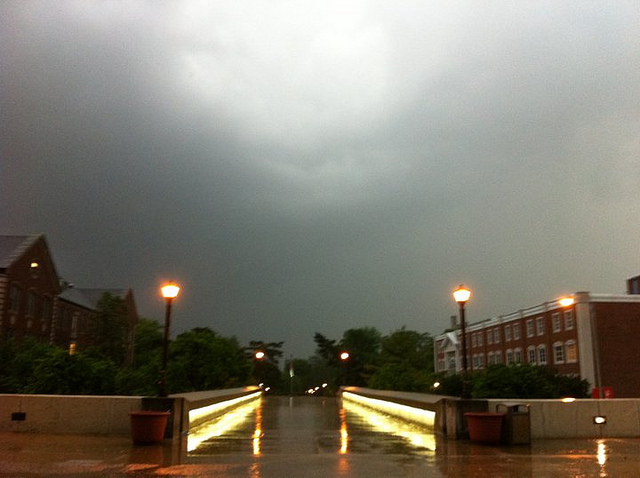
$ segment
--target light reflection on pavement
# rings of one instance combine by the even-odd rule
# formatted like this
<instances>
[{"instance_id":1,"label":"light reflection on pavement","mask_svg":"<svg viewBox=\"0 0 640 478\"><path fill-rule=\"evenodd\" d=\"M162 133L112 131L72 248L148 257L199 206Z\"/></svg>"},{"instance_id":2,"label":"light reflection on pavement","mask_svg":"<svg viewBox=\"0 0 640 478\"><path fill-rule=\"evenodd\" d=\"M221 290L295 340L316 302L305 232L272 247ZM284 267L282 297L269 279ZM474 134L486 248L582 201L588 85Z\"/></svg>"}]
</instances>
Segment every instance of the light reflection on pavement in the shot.
<instances>
[{"instance_id":1,"label":"light reflection on pavement","mask_svg":"<svg viewBox=\"0 0 640 478\"><path fill-rule=\"evenodd\" d=\"M258 402L235 410L235 418L226 418L208 423L199 428L204 434L155 446L133 446L128 437L49 435L0 432L0 476L165 476L268 477L398 476L473 477L640 477L640 439L602 439L536 440L529 446L510 447L477 445L466 441L443 440L427 430L349 406L342 408L339 400L331 397L267 397Z\"/></svg>"}]
</instances>

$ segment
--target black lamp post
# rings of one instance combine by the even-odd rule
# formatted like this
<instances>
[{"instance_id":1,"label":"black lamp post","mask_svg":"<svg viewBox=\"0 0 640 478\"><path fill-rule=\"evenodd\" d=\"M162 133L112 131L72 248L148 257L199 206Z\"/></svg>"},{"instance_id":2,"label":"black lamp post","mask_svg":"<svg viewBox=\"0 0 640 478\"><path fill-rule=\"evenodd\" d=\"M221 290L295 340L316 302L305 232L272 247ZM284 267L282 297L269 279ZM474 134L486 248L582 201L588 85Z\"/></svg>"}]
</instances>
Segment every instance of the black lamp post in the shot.
<instances>
[{"instance_id":1,"label":"black lamp post","mask_svg":"<svg viewBox=\"0 0 640 478\"><path fill-rule=\"evenodd\" d=\"M168 350L170 331L171 309L173 300L177 297L181 287L175 284L171 283L163 286L161 289L162 296L165 298L166 304L165 325L164 332L163 347L162 364L159 388L159 397L167 397L167 388L166 384L168 355Z\"/></svg>"},{"instance_id":2,"label":"black lamp post","mask_svg":"<svg viewBox=\"0 0 640 478\"><path fill-rule=\"evenodd\" d=\"M465 312L465 304L469 299L472 292L461 284L453 293L454 299L459 305L459 310L461 326L462 346L462 371L463 375L462 392L462 398L469 398L468 385L467 356L466 335Z\"/></svg>"}]
</instances>

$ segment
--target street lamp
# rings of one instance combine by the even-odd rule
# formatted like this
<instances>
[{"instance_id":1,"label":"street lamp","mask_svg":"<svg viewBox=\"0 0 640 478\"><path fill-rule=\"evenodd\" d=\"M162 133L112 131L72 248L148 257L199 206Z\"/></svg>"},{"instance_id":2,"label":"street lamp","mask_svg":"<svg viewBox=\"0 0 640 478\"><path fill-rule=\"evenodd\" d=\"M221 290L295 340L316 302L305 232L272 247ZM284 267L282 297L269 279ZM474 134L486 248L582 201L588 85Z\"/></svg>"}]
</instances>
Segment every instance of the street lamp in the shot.
<instances>
[{"instance_id":1,"label":"street lamp","mask_svg":"<svg viewBox=\"0 0 640 478\"><path fill-rule=\"evenodd\" d=\"M459 305L462 341L462 367L463 375L462 394L462 398L469 398L468 395L467 383L468 379L467 370L467 356L465 314L465 304L469 299L472 292L461 284L453 293L454 299Z\"/></svg>"},{"instance_id":2,"label":"street lamp","mask_svg":"<svg viewBox=\"0 0 640 478\"><path fill-rule=\"evenodd\" d=\"M167 397L166 379L167 373L168 351L168 347L170 332L170 320L172 301L178 296L180 289L178 285L171 283L164 285L161 289L161 294L165 299L166 303L165 326L164 331L163 350L161 374L159 388L159 397Z\"/></svg>"},{"instance_id":3,"label":"street lamp","mask_svg":"<svg viewBox=\"0 0 640 478\"><path fill-rule=\"evenodd\" d=\"M349 352L345 351L344 351L340 353L340 358L342 365L341 370L342 368L342 386L346 385L346 363L350 356Z\"/></svg>"},{"instance_id":4,"label":"street lamp","mask_svg":"<svg viewBox=\"0 0 640 478\"><path fill-rule=\"evenodd\" d=\"M258 360L262 360L265 356L265 352L261 351L257 351L255 354L255 358Z\"/></svg>"}]
</instances>

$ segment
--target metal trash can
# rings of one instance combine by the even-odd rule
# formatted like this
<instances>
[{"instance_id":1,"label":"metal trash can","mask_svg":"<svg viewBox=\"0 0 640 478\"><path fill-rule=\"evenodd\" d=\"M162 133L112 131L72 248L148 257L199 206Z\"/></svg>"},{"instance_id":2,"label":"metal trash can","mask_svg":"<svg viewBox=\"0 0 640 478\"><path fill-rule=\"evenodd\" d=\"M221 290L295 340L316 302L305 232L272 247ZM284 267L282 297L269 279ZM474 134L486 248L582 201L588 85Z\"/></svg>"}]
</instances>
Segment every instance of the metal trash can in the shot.
<instances>
[{"instance_id":1,"label":"metal trash can","mask_svg":"<svg viewBox=\"0 0 640 478\"><path fill-rule=\"evenodd\" d=\"M531 444L531 429L529 408L528 404L512 402L506 402L496 405L496 412L505 413L504 425L503 429L502 438L503 443L511 445Z\"/></svg>"}]
</instances>

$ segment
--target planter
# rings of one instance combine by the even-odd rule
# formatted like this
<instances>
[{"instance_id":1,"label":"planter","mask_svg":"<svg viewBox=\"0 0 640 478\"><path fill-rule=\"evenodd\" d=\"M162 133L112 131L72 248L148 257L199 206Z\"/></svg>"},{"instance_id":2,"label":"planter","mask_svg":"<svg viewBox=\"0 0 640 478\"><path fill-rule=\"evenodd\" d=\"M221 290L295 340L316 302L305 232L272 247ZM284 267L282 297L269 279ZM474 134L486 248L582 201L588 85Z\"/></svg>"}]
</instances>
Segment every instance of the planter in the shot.
<instances>
[{"instance_id":1,"label":"planter","mask_svg":"<svg viewBox=\"0 0 640 478\"><path fill-rule=\"evenodd\" d=\"M501 413L481 412L476 413L472 412L467 412L464 415L467 420L470 440L482 443L497 443L501 441L503 421L505 414Z\"/></svg>"},{"instance_id":2,"label":"planter","mask_svg":"<svg viewBox=\"0 0 640 478\"><path fill-rule=\"evenodd\" d=\"M132 437L134 444L144 445L161 443L164 440L165 430L170 412L166 411L132 411L130 415Z\"/></svg>"}]
</instances>

